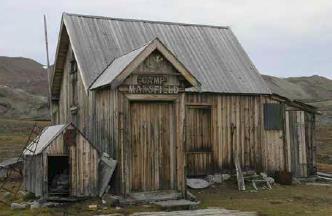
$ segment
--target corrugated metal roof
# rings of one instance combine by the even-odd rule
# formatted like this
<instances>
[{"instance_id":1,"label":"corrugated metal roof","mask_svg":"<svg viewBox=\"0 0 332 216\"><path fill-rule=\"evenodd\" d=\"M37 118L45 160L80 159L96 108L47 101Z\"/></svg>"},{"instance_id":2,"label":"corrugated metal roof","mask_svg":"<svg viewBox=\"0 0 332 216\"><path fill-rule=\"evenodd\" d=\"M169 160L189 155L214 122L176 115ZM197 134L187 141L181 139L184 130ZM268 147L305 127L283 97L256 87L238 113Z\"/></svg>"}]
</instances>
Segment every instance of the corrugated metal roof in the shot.
<instances>
[{"instance_id":1,"label":"corrugated metal roof","mask_svg":"<svg viewBox=\"0 0 332 216\"><path fill-rule=\"evenodd\" d=\"M67 125L53 125L55 126L50 126L44 129L41 134L39 138L38 142L31 142L27 148L23 153L25 154L23 155L36 155L41 153L57 136L65 129Z\"/></svg>"},{"instance_id":2,"label":"corrugated metal roof","mask_svg":"<svg viewBox=\"0 0 332 216\"><path fill-rule=\"evenodd\" d=\"M228 27L221 27L173 23L157 22L138 20L114 19L114 18L68 14L64 13L63 20L65 25L79 66L82 73L85 84L89 87L93 82L105 69L114 59L140 47L157 37L161 40L172 53L189 69L202 85L201 90L207 92L238 93L270 94L270 90L231 31Z\"/></svg>"},{"instance_id":3,"label":"corrugated metal roof","mask_svg":"<svg viewBox=\"0 0 332 216\"><path fill-rule=\"evenodd\" d=\"M92 83L91 89L97 88L108 84L118 75L126 68L128 64L134 60L146 47L149 44L147 44L142 47L132 51L126 54L115 59L96 80L93 84Z\"/></svg>"}]
</instances>

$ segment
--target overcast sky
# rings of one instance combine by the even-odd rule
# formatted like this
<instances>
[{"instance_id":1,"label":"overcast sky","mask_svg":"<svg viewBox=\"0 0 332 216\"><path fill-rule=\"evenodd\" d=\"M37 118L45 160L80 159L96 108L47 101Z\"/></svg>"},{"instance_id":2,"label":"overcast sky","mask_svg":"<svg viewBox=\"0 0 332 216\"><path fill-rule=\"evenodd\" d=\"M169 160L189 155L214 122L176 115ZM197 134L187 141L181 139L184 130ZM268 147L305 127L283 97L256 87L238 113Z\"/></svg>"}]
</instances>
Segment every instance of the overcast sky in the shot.
<instances>
[{"instance_id":1,"label":"overcast sky","mask_svg":"<svg viewBox=\"0 0 332 216\"><path fill-rule=\"evenodd\" d=\"M41 63L46 64L43 29L43 14L47 14L51 62L53 62L62 12L76 13L126 18L143 19L215 25L230 26L256 66L261 73L282 77L297 76L309 76L316 74L332 78L332 0L326 0L116 0L55 0L51 1L41 0L0 0L0 56L21 56L31 58Z\"/></svg>"}]
</instances>

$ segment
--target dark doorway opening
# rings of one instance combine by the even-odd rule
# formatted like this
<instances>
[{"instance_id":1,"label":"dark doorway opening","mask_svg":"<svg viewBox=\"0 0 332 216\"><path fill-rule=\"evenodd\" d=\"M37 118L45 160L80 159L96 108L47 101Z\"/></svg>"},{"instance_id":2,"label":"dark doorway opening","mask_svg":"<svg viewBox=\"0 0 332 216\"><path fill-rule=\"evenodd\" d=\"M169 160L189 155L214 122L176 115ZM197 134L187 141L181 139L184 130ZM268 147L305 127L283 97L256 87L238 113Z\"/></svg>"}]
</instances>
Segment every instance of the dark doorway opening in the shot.
<instances>
[{"instance_id":1,"label":"dark doorway opening","mask_svg":"<svg viewBox=\"0 0 332 216\"><path fill-rule=\"evenodd\" d=\"M48 156L48 191L50 195L68 195L69 193L69 161L68 156Z\"/></svg>"}]
</instances>

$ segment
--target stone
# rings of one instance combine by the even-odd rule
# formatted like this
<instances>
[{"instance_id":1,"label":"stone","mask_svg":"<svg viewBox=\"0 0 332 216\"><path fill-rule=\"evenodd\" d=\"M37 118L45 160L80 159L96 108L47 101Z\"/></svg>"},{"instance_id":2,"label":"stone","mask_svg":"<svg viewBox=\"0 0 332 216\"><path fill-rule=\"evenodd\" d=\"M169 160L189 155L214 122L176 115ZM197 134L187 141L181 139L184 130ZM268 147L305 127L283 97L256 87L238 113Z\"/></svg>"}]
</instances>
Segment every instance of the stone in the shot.
<instances>
[{"instance_id":1,"label":"stone","mask_svg":"<svg viewBox=\"0 0 332 216\"><path fill-rule=\"evenodd\" d=\"M11 209L25 209L29 207L29 205L25 203L20 203L22 204L18 203L11 203Z\"/></svg>"},{"instance_id":2,"label":"stone","mask_svg":"<svg viewBox=\"0 0 332 216\"><path fill-rule=\"evenodd\" d=\"M206 179L210 184L214 184L215 182L214 175L208 175L206 178Z\"/></svg>"},{"instance_id":3,"label":"stone","mask_svg":"<svg viewBox=\"0 0 332 216\"><path fill-rule=\"evenodd\" d=\"M210 183L207 181L203 179L197 179L191 178L187 178L187 185L189 188L196 189L202 189L206 188L210 186Z\"/></svg>"},{"instance_id":4,"label":"stone","mask_svg":"<svg viewBox=\"0 0 332 216\"><path fill-rule=\"evenodd\" d=\"M222 174L215 174L214 177L214 182L218 184L220 184L224 181L223 180Z\"/></svg>"},{"instance_id":5,"label":"stone","mask_svg":"<svg viewBox=\"0 0 332 216\"><path fill-rule=\"evenodd\" d=\"M119 205L120 201L118 200L121 199L117 196L116 196L109 194L104 194L104 196L102 198L102 204L105 205L114 207L115 206Z\"/></svg>"},{"instance_id":6,"label":"stone","mask_svg":"<svg viewBox=\"0 0 332 216\"><path fill-rule=\"evenodd\" d=\"M91 210L96 210L98 206L96 205L98 204L90 204L92 205L88 205L88 209Z\"/></svg>"},{"instance_id":7,"label":"stone","mask_svg":"<svg viewBox=\"0 0 332 216\"><path fill-rule=\"evenodd\" d=\"M222 174L222 180L225 181L229 180L231 177L231 175L229 174Z\"/></svg>"}]
</instances>

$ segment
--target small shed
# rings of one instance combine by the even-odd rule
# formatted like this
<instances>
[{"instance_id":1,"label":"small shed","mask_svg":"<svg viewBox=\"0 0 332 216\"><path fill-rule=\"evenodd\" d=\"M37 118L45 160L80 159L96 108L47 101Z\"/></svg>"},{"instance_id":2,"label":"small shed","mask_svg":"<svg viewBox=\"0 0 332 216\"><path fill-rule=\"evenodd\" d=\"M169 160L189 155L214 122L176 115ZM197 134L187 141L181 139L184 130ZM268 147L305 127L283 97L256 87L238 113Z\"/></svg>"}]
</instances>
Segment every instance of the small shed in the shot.
<instances>
[{"instance_id":1,"label":"small shed","mask_svg":"<svg viewBox=\"0 0 332 216\"><path fill-rule=\"evenodd\" d=\"M98 171L99 153L95 147L89 141L72 123L67 124L57 125L47 127L43 131L24 151L24 185L26 190L35 193L35 195L45 197L55 195L66 195L79 197L82 196L96 196L98 193Z\"/></svg>"}]
</instances>

